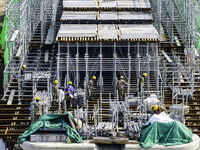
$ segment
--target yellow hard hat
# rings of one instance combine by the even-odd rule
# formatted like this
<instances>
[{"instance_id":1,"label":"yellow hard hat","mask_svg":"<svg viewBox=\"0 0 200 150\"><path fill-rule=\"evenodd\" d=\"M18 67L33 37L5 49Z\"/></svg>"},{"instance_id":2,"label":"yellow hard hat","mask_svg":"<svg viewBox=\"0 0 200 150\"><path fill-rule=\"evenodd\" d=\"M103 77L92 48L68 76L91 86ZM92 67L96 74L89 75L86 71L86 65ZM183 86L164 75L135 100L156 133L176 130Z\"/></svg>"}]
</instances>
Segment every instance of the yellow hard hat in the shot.
<instances>
[{"instance_id":1,"label":"yellow hard hat","mask_svg":"<svg viewBox=\"0 0 200 150\"><path fill-rule=\"evenodd\" d=\"M40 98L41 97L36 97L36 101L37 99L39 102Z\"/></svg>"},{"instance_id":2,"label":"yellow hard hat","mask_svg":"<svg viewBox=\"0 0 200 150\"><path fill-rule=\"evenodd\" d=\"M123 79L125 77L121 76L120 75L120 79Z\"/></svg>"},{"instance_id":3,"label":"yellow hard hat","mask_svg":"<svg viewBox=\"0 0 200 150\"><path fill-rule=\"evenodd\" d=\"M72 85L72 81L69 81L68 84L71 85Z\"/></svg>"},{"instance_id":4,"label":"yellow hard hat","mask_svg":"<svg viewBox=\"0 0 200 150\"><path fill-rule=\"evenodd\" d=\"M58 82L58 80L56 80L53 82L57 84Z\"/></svg>"},{"instance_id":5,"label":"yellow hard hat","mask_svg":"<svg viewBox=\"0 0 200 150\"><path fill-rule=\"evenodd\" d=\"M26 65L21 66L25 69L26 69Z\"/></svg>"},{"instance_id":6,"label":"yellow hard hat","mask_svg":"<svg viewBox=\"0 0 200 150\"><path fill-rule=\"evenodd\" d=\"M154 109L154 106L153 105L149 108Z\"/></svg>"},{"instance_id":7,"label":"yellow hard hat","mask_svg":"<svg viewBox=\"0 0 200 150\"><path fill-rule=\"evenodd\" d=\"M93 76L92 79L96 80L96 76Z\"/></svg>"},{"instance_id":8,"label":"yellow hard hat","mask_svg":"<svg viewBox=\"0 0 200 150\"><path fill-rule=\"evenodd\" d=\"M146 77L147 77L147 73L143 73L143 76Z\"/></svg>"},{"instance_id":9,"label":"yellow hard hat","mask_svg":"<svg viewBox=\"0 0 200 150\"><path fill-rule=\"evenodd\" d=\"M155 111L158 110L158 105L155 105L154 108Z\"/></svg>"}]
</instances>

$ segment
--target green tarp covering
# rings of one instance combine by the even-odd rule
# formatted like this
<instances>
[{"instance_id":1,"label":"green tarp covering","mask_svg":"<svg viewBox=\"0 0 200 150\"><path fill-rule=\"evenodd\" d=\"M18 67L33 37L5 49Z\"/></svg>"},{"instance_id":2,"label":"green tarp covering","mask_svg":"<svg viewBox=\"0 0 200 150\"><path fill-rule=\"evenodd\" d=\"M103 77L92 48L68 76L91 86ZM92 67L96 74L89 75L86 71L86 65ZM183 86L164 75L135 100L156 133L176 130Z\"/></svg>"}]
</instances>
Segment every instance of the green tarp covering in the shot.
<instances>
[{"instance_id":1,"label":"green tarp covering","mask_svg":"<svg viewBox=\"0 0 200 150\"><path fill-rule=\"evenodd\" d=\"M42 127L43 127L43 122L45 122L46 129L47 128L54 129L58 129L62 127L62 123L64 120L64 127L68 129L66 134L69 136L71 141L73 142L80 143L82 142L82 138L80 136L77 131L72 128L69 121L68 116L70 116L73 122L75 122L74 118L70 112L66 112L62 114L48 114L44 115L30 126L29 130L25 131L22 135L20 135L18 139L18 143L21 144L29 138L30 136L31 135L35 133Z\"/></svg>"},{"instance_id":2,"label":"green tarp covering","mask_svg":"<svg viewBox=\"0 0 200 150\"><path fill-rule=\"evenodd\" d=\"M150 148L154 145L157 144L167 146L179 145L188 143L192 142L192 137L193 133L184 125L180 122L178 121L173 121L175 122L166 123L156 122L152 124L142 126L140 144L140 146L144 148Z\"/></svg>"}]
</instances>

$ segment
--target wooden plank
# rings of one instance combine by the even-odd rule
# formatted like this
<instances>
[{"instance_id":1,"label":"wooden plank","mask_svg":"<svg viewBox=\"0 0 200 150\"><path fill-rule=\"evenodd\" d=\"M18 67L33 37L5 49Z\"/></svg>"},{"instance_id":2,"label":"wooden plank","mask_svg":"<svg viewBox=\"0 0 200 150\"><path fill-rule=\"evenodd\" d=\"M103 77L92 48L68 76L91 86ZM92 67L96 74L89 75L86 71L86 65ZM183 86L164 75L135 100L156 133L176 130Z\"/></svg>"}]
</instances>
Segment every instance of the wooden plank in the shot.
<instances>
[{"instance_id":1,"label":"wooden plank","mask_svg":"<svg viewBox=\"0 0 200 150\"><path fill-rule=\"evenodd\" d=\"M90 143L106 144L124 144L128 143L129 139L130 138L122 138L118 137L114 138L104 137L94 137L93 140L90 141Z\"/></svg>"},{"instance_id":2,"label":"wooden plank","mask_svg":"<svg viewBox=\"0 0 200 150\"><path fill-rule=\"evenodd\" d=\"M16 90L11 90L11 92L8 100L7 105L11 105L12 103L15 91Z\"/></svg>"},{"instance_id":3,"label":"wooden plank","mask_svg":"<svg viewBox=\"0 0 200 150\"><path fill-rule=\"evenodd\" d=\"M16 57L20 57L21 53L21 45L20 45L17 51L16 56Z\"/></svg>"},{"instance_id":4,"label":"wooden plank","mask_svg":"<svg viewBox=\"0 0 200 150\"><path fill-rule=\"evenodd\" d=\"M45 58L44 62L48 62L49 58L49 50L45 50Z\"/></svg>"},{"instance_id":5,"label":"wooden plank","mask_svg":"<svg viewBox=\"0 0 200 150\"><path fill-rule=\"evenodd\" d=\"M18 34L19 34L19 30L15 30L10 40L10 42L14 42L15 41Z\"/></svg>"},{"instance_id":6,"label":"wooden plank","mask_svg":"<svg viewBox=\"0 0 200 150\"><path fill-rule=\"evenodd\" d=\"M167 60L169 63L172 63L172 61L168 55L166 54L164 50L161 51L163 55Z\"/></svg>"},{"instance_id":7,"label":"wooden plank","mask_svg":"<svg viewBox=\"0 0 200 150\"><path fill-rule=\"evenodd\" d=\"M180 47L181 45L179 40L177 36L174 37L174 38L177 46Z\"/></svg>"}]
</instances>

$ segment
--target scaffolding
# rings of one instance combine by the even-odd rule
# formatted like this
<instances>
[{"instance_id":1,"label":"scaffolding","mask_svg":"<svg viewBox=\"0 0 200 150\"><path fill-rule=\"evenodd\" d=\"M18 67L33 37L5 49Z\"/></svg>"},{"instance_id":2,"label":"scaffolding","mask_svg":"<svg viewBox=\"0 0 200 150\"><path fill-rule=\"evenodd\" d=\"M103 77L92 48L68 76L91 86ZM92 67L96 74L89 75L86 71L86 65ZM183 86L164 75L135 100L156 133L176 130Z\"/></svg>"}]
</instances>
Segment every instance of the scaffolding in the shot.
<instances>
[{"instance_id":1,"label":"scaffolding","mask_svg":"<svg viewBox=\"0 0 200 150\"><path fill-rule=\"evenodd\" d=\"M57 1L41 0L36 1L32 0L31 1L25 0L10 0L6 5L6 16L7 20L6 29L6 42L5 57L7 62L6 67L4 71L4 92L6 93L10 83L16 78L18 82L18 95L20 100L20 94L22 89L21 84L22 80L20 80L20 73L19 69L22 64L26 64L25 59L29 51L30 42L34 37L35 33L38 28L39 24L41 24L41 29L40 33L41 39L41 44L45 42L44 39L47 29L50 23L53 29L50 35L49 35L52 39L55 38L56 27L56 16L58 5L60 1L58 0Z\"/></svg>"},{"instance_id":2,"label":"scaffolding","mask_svg":"<svg viewBox=\"0 0 200 150\"><path fill-rule=\"evenodd\" d=\"M93 113L95 128L104 122L105 115L110 120L112 126L111 131L114 131L119 122L119 111L124 112L124 128L128 127L130 131L137 130L137 136L139 136L138 132L141 126L146 122L149 115L148 111L149 106L144 105L144 100L152 94L156 94L159 100L161 105L169 106L164 103L165 91L169 89L172 91L171 99L173 115L176 108L175 105L182 103L181 108L182 112L178 111L181 118L176 117L184 123L184 111L185 105L188 105L188 97L192 96L199 82L194 76L199 73L199 61L197 54L200 36L199 16L200 8L197 0L150 0L151 8L148 0L144 3L138 3L135 1L115 1L114 3L106 1L89 1L83 4L81 0L75 2L71 1L49 0L18 0L10 0L6 8L7 25L6 28L6 56L8 62L4 72L4 89L5 93L4 98L9 92L8 88L13 81L17 79L17 95L20 102L22 95L27 96L36 97L37 93L36 89L45 89L48 91L43 93L44 100L49 104L52 99L51 84L56 79L59 81L60 87L65 89L69 81L72 81L76 91L84 90L84 108L83 112L79 114L80 109L77 108L77 117L80 118L84 113L85 117L86 126L89 125L88 117ZM96 88L93 93L97 95L97 103L91 111L87 97L87 87L90 79L93 75L97 76ZM129 85L124 89L125 102L120 102L118 96L117 82L120 76L124 76ZM133 96L139 91L138 78L144 73L149 74L145 80L145 86L137 96ZM128 101L131 96L135 98L136 104L140 109L136 110L132 110ZM40 73L48 72L49 77L38 80L34 79L35 72ZM26 83L32 86L31 94L27 95L23 93L23 89ZM22 76L19 69L24 64L28 65L24 76ZM39 39L38 46L29 46L34 44L35 39ZM40 80L48 85L44 86L39 85ZM130 10L128 3L133 2ZM42 48L51 45L49 49ZM113 10L110 14L106 12ZM108 108L103 107L108 104ZM152 16L151 9L152 7L153 17ZM109 3L109 7L105 7ZM131 124L135 124L133 128Z\"/></svg>"}]
</instances>

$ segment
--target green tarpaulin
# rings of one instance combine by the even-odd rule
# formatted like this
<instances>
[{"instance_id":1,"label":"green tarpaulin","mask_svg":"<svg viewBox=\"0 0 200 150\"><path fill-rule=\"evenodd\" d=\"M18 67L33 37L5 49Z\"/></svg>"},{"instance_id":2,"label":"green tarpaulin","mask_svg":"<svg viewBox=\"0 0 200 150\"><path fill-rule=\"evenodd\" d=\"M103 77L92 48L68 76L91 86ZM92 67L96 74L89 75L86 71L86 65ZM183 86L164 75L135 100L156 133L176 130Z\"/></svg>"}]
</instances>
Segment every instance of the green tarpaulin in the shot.
<instances>
[{"instance_id":1,"label":"green tarpaulin","mask_svg":"<svg viewBox=\"0 0 200 150\"><path fill-rule=\"evenodd\" d=\"M76 130L73 129L70 124L68 117L70 116L73 122L75 122L74 118L70 112L66 112L62 114L48 114L44 115L30 126L29 130L25 131L22 135L20 135L18 139L18 143L21 144L29 138L30 136L31 135L35 133L42 127L43 127L43 122L45 122L46 129L47 128L54 129L58 129L62 127L62 123L64 120L64 126L67 130L68 129L66 134L71 138L69 139L73 142L80 143L82 142L82 139Z\"/></svg>"},{"instance_id":2,"label":"green tarpaulin","mask_svg":"<svg viewBox=\"0 0 200 150\"><path fill-rule=\"evenodd\" d=\"M181 122L177 121L173 121L175 122L166 123L156 122L152 124L142 126L140 144L140 146L144 148L150 148L154 145L156 144L168 146L185 144L188 143L192 142L192 137L193 133L184 125Z\"/></svg>"}]
</instances>

